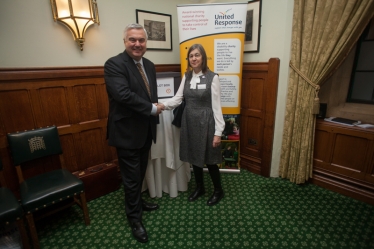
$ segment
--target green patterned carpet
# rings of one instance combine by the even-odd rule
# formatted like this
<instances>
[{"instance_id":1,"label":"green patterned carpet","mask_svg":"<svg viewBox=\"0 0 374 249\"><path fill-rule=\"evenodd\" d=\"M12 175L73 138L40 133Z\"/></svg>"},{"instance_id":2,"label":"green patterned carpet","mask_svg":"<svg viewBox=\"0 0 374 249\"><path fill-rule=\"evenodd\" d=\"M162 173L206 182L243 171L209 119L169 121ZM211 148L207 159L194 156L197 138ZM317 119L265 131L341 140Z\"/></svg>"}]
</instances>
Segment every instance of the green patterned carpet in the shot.
<instances>
[{"instance_id":1,"label":"green patterned carpet","mask_svg":"<svg viewBox=\"0 0 374 249\"><path fill-rule=\"evenodd\" d=\"M223 186L225 190L225 197L220 204L212 207L207 206L206 202L212 192L212 185L208 174L204 174L207 191L204 197L192 203L187 202L187 197L194 187L194 179L190 182L188 192L180 193L177 198L170 198L166 193L162 198L150 199L146 192L142 194L144 199L160 204L160 210L144 213L144 224L149 234L149 242L145 244L140 243L134 240L127 222L123 206L123 193L122 189L89 202L91 225L86 227L79 208L71 208L58 216L37 225L42 249L63 248L69 249L138 248L197 248L327 248L374 248L374 206L369 205L310 184L299 186L282 179L266 178L242 170L240 174L222 174Z\"/></svg>"}]
</instances>

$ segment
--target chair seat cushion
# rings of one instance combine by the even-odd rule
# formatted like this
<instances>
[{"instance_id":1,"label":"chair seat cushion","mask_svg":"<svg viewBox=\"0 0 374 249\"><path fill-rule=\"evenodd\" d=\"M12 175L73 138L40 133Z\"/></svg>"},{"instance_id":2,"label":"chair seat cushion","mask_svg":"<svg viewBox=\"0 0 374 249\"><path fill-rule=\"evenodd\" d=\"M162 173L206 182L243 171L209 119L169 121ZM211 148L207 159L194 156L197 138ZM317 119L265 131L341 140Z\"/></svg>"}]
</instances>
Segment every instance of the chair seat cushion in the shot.
<instances>
[{"instance_id":1,"label":"chair seat cushion","mask_svg":"<svg viewBox=\"0 0 374 249\"><path fill-rule=\"evenodd\" d=\"M20 189L21 193L21 198L23 207L26 212L33 212L57 202L61 201L73 196L74 194L78 194L84 190L84 186L82 181L67 170L65 169L59 169L36 176L28 179L21 183Z\"/></svg>"},{"instance_id":2,"label":"chair seat cushion","mask_svg":"<svg viewBox=\"0 0 374 249\"><path fill-rule=\"evenodd\" d=\"M6 188L0 188L0 223L1 225L15 221L22 216L23 211L21 206L16 198L10 190Z\"/></svg>"}]
</instances>

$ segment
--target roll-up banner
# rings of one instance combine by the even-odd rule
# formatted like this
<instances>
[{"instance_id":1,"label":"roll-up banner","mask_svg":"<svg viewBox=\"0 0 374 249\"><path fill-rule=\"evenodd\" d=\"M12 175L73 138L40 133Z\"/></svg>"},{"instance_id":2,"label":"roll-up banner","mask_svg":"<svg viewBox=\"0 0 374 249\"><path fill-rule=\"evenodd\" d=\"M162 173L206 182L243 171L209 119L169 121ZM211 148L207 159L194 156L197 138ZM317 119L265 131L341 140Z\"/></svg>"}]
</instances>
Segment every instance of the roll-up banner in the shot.
<instances>
[{"instance_id":1,"label":"roll-up banner","mask_svg":"<svg viewBox=\"0 0 374 249\"><path fill-rule=\"evenodd\" d=\"M245 31L246 26L247 2L241 3L222 3L177 5L180 48L181 73L183 75L186 70L188 63L187 51L191 45L198 43L202 45L206 51L208 59L208 68L219 75L221 90L221 100L222 110L226 126L222 136L223 168L233 169L238 168L239 134L240 99Z\"/></svg>"}]
</instances>

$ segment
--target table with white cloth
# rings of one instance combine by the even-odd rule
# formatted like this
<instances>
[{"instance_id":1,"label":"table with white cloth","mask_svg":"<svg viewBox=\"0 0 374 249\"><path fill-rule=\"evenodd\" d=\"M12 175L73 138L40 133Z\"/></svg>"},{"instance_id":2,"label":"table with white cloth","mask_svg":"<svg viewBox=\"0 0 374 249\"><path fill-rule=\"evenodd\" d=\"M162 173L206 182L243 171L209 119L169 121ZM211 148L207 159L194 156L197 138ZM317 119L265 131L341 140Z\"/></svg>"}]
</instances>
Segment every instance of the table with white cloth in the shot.
<instances>
[{"instance_id":1,"label":"table with white cloth","mask_svg":"<svg viewBox=\"0 0 374 249\"><path fill-rule=\"evenodd\" d=\"M155 145L153 142L150 152L150 158L149 160L145 178L143 184L143 191L148 190L151 198L158 197L162 197L163 192L168 193L170 197L178 197L178 191L187 191L189 182L191 178L190 164L186 162L182 162L179 158L180 136L180 129L172 124L174 116L172 110L164 110L159 116L160 122L157 126L157 139ZM160 99L159 102L162 103L164 99Z\"/></svg>"}]
</instances>

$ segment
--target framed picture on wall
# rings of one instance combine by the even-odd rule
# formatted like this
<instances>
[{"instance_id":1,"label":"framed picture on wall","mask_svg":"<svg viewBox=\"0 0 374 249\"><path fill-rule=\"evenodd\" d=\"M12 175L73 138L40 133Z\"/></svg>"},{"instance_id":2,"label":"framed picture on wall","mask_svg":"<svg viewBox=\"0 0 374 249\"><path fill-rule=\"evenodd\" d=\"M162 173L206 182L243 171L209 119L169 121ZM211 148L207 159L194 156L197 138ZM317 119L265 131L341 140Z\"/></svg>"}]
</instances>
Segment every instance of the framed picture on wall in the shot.
<instances>
[{"instance_id":1,"label":"framed picture on wall","mask_svg":"<svg viewBox=\"0 0 374 249\"><path fill-rule=\"evenodd\" d=\"M147 46L147 50L172 50L172 24L171 15L136 9L136 22L142 25L146 29L148 37Z\"/></svg>"},{"instance_id":2,"label":"framed picture on wall","mask_svg":"<svg viewBox=\"0 0 374 249\"><path fill-rule=\"evenodd\" d=\"M252 0L254 1L249 1L247 6L246 27L245 35L244 52L246 53L255 52L259 52L260 38L261 16L261 0Z\"/></svg>"}]
</instances>

